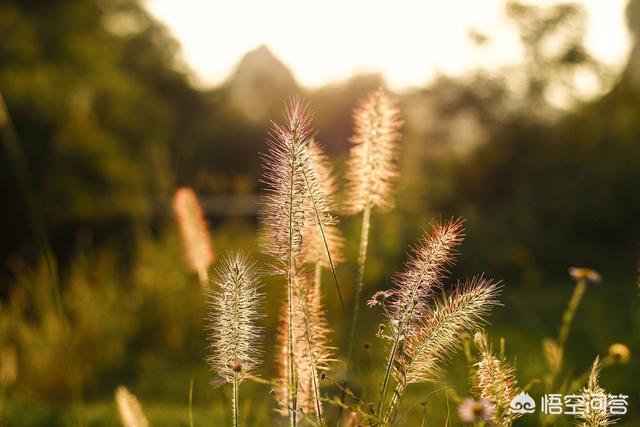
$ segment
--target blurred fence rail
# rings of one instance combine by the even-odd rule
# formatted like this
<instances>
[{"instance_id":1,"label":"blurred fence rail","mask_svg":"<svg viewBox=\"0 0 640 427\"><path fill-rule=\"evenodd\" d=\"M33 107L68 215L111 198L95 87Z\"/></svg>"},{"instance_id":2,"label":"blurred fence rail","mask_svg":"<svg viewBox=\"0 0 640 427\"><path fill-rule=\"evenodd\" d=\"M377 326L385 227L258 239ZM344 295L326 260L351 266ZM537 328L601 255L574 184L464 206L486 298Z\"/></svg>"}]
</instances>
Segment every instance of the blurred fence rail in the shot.
<instances>
[{"instance_id":1,"label":"blurred fence rail","mask_svg":"<svg viewBox=\"0 0 640 427\"><path fill-rule=\"evenodd\" d=\"M256 216L258 211L258 206L260 198L258 194L220 194L222 195L199 196L199 200L205 217L233 217ZM156 208L157 213L164 215L171 213L171 200L163 200Z\"/></svg>"}]
</instances>

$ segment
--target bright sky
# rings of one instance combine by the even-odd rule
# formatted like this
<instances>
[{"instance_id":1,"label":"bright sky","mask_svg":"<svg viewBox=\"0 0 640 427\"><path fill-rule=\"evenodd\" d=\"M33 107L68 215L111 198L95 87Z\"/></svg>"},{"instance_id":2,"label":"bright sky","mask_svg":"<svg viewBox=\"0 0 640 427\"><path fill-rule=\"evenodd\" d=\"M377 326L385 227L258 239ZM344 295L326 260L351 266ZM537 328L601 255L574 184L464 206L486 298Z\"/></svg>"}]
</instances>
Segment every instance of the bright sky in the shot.
<instances>
[{"instance_id":1,"label":"bright sky","mask_svg":"<svg viewBox=\"0 0 640 427\"><path fill-rule=\"evenodd\" d=\"M182 45L184 58L196 73L196 78L204 85L218 85L229 75L242 56L249 50L264 43L287 65L302 84L315 87L337 79L344 79L359 71L382 71L390 86L399 89L426 83L439 72L458 75L470 69L480 67L490 69L518 61L520 53L517 34L504 15L504 0L397 0L393 1L371 0L230 0L146 0L148 7L156 17L167 24ZM587 47L597 58L615 67L623 66L630 46L625 17L626 0L575 0L586 7L588 14ZM474 48L467 35L470 27L488 35L493 42L483 49ZM538 0L536 4L553 4L553 0Z\"/></svg>"}]
</instances>

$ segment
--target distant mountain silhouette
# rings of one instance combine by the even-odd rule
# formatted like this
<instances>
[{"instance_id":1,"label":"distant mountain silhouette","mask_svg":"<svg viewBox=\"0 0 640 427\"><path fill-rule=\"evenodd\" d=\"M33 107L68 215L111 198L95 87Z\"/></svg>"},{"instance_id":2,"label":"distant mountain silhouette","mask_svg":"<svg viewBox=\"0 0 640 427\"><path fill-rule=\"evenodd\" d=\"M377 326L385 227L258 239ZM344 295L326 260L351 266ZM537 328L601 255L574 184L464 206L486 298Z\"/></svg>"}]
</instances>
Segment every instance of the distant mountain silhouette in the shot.
<instances>
[{"instance_id":1,"label":"distant mountain silhouette","mask_svg":"<svg viewBox=\"0 0 640 427\"><path fill-rule=\"evenodd\" d=\"M267 46L263 45L251 51L242 58L226 84L230 103L231 106L237 109L252 121L261 121L269 117L279 117L282 106L282 100L294 94L300 93L301 89L288 68L271 52Z\"/></svg>"},{"instance_id":2,"label":"distant mountain silhouette","mask_svg":"<svg viewBox=\"0 0 640 427\"><path fill-rule=\"evenodd\" d=\"M624 73L624 77L630 85L637 89L640 88L640 0L630 0L628 4L626 12L627 16L627 23L632 36L632 40L633 46L628 58L627 67Z\"/></svg>"}]
</instances>

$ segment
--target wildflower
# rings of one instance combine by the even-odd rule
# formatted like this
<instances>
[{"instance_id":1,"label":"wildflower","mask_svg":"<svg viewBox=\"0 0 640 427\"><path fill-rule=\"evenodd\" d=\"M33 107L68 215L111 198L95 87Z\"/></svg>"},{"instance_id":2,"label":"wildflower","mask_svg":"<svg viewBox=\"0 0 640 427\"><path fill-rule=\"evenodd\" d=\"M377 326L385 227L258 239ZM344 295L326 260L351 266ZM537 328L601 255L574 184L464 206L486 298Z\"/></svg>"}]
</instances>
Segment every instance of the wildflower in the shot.
<instances>
[{"instance_id":1,"label":"wildflower","mask_svg":"<svg viewBox=\"0 0 640 427\"><path fill-rule=\"evenodd\" d=\"M586 268L574 267L570 267L568 271L570 276L577 281L584 280L590 283L601 283L602 279L601 275L596 271L592 269Z\"/></svg>"},{"instance_id":2,"label":"wildflower","mask_svg":"<svg viewBox=\"0 0 640 427\"><path fill-rule=\"evenodd\" d=\"M370 308L371 307L384 304L385 299L389 298L393 293L392 292L387 290L388 291L380 291L376 292L368 301L367 304Z\"/></svg>"},{"instance_id":3,"label":"wildflower","mask_svg":"<svg viewBox=\"0 0 640 427\"><path fill-rule=\"evenodd\" d=\"M613 362L615 364L623 365L628 363L631 356L629 348L625 345L621 343L613 343L609 348L608 352L608 356Z\"/></svg>"},{"instance_id":4,"label":"wildflower","mask_svg":"<svg viewBox=\"0 0 640 427\"><path fill-rule=\"evenodd\" d=\"M486 400L482 399L478 400L471 398L466 398L458 405L458 413L461 420L466 423L471 423L489 420L493 418L495 411L495 406Z\"/></svg>"}]
</instances>

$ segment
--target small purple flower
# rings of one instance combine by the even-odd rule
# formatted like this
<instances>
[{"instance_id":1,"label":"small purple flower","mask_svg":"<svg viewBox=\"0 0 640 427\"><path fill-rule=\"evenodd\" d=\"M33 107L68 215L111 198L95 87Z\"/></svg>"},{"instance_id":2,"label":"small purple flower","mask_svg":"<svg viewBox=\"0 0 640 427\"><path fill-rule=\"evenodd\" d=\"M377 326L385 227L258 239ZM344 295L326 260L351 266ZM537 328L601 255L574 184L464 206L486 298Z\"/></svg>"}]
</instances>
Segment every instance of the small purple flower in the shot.
<instances>
[{"instance_id":1,"label":"small purple flower","mask_svg":"<svg viewBox=\"0 0 640 427\"><path fill-rule=\"evenodd\" d=\"M486 400L476 400L472 398L465 398L458 407L458 413L460 418L463 422L470 423L489 420L495 415L495 406Z\"/></svg>"},{"instance_id":2,"label":"small purple flower","mask_svg":"<svg viewBox=\"0 0 640 427\"><path fill-rule=\"evenodd\" d=\"M392 292L387 290L388 291L379 291L374 294L367 302L367 305L370 307L383 304L384 300L392 295Z\"/></svg>"}]
</instances>

